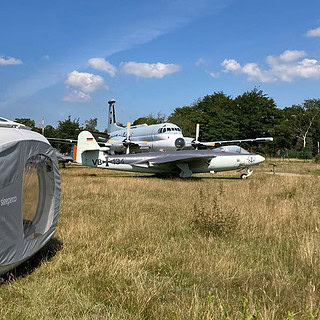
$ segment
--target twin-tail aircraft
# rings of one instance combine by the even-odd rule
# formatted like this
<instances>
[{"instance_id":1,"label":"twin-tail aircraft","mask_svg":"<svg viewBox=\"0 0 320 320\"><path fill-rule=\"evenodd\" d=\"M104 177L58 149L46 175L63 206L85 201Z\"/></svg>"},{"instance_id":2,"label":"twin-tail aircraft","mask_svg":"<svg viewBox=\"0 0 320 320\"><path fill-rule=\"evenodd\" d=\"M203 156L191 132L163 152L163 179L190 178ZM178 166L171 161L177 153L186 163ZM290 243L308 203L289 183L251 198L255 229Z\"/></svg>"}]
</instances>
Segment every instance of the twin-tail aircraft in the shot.
<instances>
[{"instance_id":1,"label":"twin-tail aircraft","mask_svg":"<svg viewBox=\"0 0 320 320\"><path fill-rule=\"evenodd\" d=\"M181 128L174 124L170 123L165 123L150 125L145 124L132 126L128 121L126 129L117 125L115 111L115 100L111 100L108 102L109 106L109 116L107 129L110 139L103 143L98 141L99 145L109 148L107 149L111 154L118 153L124 153L150 151L169 151L204 148L212 148L218 145L247 142L260 142L273 141L272 137L249 139L223 141L201 142L199 140L199 124L197 125L195 138L187 137L183 136Z\"/></svg>"},{"instance_id":2,"label":"twin-tail aircraft","mask_svg":"<svg viewBox=\"0 0 320 320\"><path fill-rule=\"evenodd\" d=\"M113 170L171 175L176 175L182 178L190 178L193 173L204 173L209 172L213 173L217 172L235 170L248 170L241 175L242 180L248 178L252 173L252 167L260 164L266 159L260 155L251 153L238 146L232 146L222 147L211 150L187 150L160 152L155 152L128 154L112 155L108 154L108 148L99 146L99 145L91 133L87 131L84 131L79 134L77 147L76 162L83 165L93 167Z\"/></svg>"}]
</instances>

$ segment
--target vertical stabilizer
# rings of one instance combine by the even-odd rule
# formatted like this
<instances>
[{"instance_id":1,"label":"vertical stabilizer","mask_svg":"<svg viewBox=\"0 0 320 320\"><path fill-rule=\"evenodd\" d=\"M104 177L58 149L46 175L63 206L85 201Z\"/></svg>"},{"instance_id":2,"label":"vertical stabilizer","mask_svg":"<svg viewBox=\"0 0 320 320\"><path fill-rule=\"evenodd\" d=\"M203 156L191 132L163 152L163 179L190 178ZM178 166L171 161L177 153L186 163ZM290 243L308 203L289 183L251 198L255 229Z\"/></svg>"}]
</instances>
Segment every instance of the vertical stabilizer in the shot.
<instances>
[{"instance_id":1,"label":"vertical stabilizer","mask_svg":"<svg viewBox=\"0 0 320 320\"><path fill-rule=\"evenodd\" d=\"M82 164L82 153L86 151L94 151L102 149L100 147L94 138L92 134L88 131L83 131L78 135L78 139L76 151L77 151L76 162Z\"/></svg>"},{"instance_id":2,"label":"vertical stabilizer","mask_svg":"<svg viewBox=\"0 0 320 320\"><path fill-rule=\"evenodd\" d=\"M108 121L108 125L107 130L109 134L114 131L121 129L123 129L124 128L120 127L116 124L115 107L115 102L117 102L113 99L109 101L108 102L109 106Z\"/></svg>"}]
</instances>

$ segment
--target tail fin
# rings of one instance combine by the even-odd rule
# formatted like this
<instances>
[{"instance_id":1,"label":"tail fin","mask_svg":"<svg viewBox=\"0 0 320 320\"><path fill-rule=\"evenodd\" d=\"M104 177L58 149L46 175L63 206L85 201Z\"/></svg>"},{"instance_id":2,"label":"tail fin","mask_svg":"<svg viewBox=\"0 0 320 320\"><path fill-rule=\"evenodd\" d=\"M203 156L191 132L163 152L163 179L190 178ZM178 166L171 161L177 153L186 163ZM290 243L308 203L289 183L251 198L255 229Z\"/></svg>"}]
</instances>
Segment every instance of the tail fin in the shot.
<instances>
[{"instance_id":1,"label":"tail fin","mask_svg":"<svg viewBox=\"0 0 320 320\"><path fill-rule=\"evenodd\" d=\"M123 128L119 127L116 123L115 108L115 102L117 102L113 99L109 101L108 100L109 108L109 112L108 117L109 115L108 124L107 130L109 134L112 132Z\"/></svg>"},{"instance_id":2,"label":"tail fin","mask_svg":"<svg viewBox=\"0 0 320 320\"><path fill-rule=\"evenodd\" d=\"M88 131L82 131L78 136L77 148L76 151L77 151L76 162L81 164L83 163L82 154L86 151L98 151L101 149L100 147L94 138L92 134Z\"/></svg>"}]
</instances>

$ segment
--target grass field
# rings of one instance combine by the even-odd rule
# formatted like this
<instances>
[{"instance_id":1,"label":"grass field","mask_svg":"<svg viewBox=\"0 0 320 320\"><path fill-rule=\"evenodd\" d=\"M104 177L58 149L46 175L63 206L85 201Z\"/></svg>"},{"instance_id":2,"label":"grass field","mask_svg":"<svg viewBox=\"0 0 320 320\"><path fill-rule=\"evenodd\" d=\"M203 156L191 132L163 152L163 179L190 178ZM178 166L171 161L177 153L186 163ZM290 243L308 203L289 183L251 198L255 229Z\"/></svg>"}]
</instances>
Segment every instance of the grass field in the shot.
<instances>
[{"instance_id":1,"label":"grass field","mask_svg":"<svg viewBox=\"0 0 320 320\"><path fill-rule=\"evenodd\" d=\"M239 180L239 173L228 173L213 175L196 175L192 180L160 179L150 175L130 174L79 167L70 167L61 170L62 186L62 198L60 218L56 234L46 247L26 263L4 276L0 285L0 319L247 319L320 319L320 166L308 161L280 161L268 160L247 180ZM271 163L277 164L274 176Z\"/></svg>"}]
</instances>

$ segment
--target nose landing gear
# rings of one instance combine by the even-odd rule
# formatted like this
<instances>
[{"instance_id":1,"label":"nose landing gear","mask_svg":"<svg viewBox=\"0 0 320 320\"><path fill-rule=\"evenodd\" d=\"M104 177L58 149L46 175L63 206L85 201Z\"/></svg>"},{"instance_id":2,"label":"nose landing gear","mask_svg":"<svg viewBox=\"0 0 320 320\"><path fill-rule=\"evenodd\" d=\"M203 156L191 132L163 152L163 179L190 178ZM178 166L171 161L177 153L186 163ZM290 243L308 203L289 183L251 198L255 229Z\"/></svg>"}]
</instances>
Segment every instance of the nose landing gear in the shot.
<instances>
[{"instance_id":1,"label":"nose landing gear","mask_svg":"<svg viewBox=\"0 0 320 320\"><path fill-rule=\"evenodd\" d=\"M246 179L250 176L252 175L253 171L252 169L248 168L246 168L247 173L241 174L240 178L245 180Z\"/></svg>"}]
</instances>

